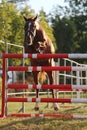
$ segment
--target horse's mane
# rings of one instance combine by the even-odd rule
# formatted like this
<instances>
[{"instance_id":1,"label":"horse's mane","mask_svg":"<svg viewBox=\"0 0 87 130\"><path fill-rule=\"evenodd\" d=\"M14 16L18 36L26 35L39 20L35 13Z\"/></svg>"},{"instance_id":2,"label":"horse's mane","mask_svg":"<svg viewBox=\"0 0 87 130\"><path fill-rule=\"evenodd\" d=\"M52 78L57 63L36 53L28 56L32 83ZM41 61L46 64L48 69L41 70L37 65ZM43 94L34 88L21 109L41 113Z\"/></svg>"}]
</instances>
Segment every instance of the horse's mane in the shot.
<instances>
[{"instance_id":1,"label":"horse's mane","mask_svg":"<svg viewBox=\"0 0 87 130\"><path fill-rule=\"evenodd\" d=\"M41 24L41 23L36 21L37 29L38 32L42 34L42 36L43 40L47 41L47 39L50 39L43 28Z\"/></svg>"}]
</instances>

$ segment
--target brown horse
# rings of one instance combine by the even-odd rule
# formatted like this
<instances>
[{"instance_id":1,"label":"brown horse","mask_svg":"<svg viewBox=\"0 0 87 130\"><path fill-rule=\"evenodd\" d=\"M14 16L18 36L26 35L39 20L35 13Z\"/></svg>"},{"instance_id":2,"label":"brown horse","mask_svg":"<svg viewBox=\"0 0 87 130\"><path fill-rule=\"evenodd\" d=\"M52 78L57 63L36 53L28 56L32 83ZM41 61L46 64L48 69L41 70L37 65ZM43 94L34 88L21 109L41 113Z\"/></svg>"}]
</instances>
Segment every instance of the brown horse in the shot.
<instances>
[{"instance_id":1,"label":"brown horse","mask_svg":"<svg viewBox=\"0 0 87 130\"><path fill-rule=\"evenodd\" d=\"M47 53L54 53L54 48L52 43L48 36L46 34L42 27L37 21L37 15L36 17L32 17L28 18L24 17L25 21L25 34L24 43L25 53L44 53L42 54ZM52 59L50 58L48 59L31 59L31 66L52 66ZM49 72L46 72L49 78L50 84L53 84L53 80L52 71L47 71ZM35 84L38 84L38 73L40 72L33 72L34 80ZM58 107L57 103L53 103L54 109L57 110L58 110ZM37 88L36 93L36 98L40 97L39 96L39 91ZM36 103L35 108L35 110L38 110L39 108L38 103ZM50 90L52 91L53 98L55 98L55 95L54 90Z\"/></svg>"}]
</instances>

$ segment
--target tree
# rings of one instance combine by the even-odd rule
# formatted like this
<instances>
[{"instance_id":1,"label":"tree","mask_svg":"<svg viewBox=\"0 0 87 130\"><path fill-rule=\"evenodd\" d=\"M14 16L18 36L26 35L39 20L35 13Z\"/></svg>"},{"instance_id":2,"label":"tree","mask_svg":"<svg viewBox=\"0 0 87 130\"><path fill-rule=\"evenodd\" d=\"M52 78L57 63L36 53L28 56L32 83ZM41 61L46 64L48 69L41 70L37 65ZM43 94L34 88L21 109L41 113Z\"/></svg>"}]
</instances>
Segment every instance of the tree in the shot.
<instances>
[{"instance_id":1,"label":"tree","mask_svg":"<svg viewBox=\"0 0 87 130\"><path fill-rule=\"evenodd\" d=\"M12 23L12 19L10 18L13 18L13 14L17 12L16 11L14 5L9 5L9 4L5 2L1 2L3 3L0 3L0 40L9 41L8 37L11 35L12 35L11 29L11 25L10 24Z\"/></svg>"},{"instance_id":2,"label":"tree","mask_svg":"<svg viewBox=\"0 0 87 130\"><path fill-rule=\"evenodd\" d=\"M64 0L69 2L70 10L71 8L71 13L73 16L78 15L86 15L87 11L87 0Z\"/></svg>"},{"instance_id":3,"label":"tree","mask_svg":"<svg viewBox=\"0 0 87 130\"><path fill-rule=\"evenodd\" d=\"M11 3L17 3L26 2L28 0L3 0L3 1Z\"/></svg>"},{"instance_id":4,"label":"tree","mask_svg":"<svg viewBox=\"0 0 87 130\"><path fill-rule=\"evenodd\" d=\"M52 26L54 31L54 34L58 48L57 52L60 53L69 53L74 51L74 46L73 41L74 43L74 37L75 29L74 24L71 20L64 17L63 18L59 18L61 17L57 15L53 18L51 18L52 22Z\"/></svg>"},{"instance_id":5,"label":"tree","mask_svg":"<svg viewBox=\"0 0 87 130\"><path fill-rule=\"evenodd\" d=\"M69 6L71 7L62 7L58 6L53 10L51 17L52 25L54 33L54 37L55 36L58 47L58 52L68 52L66 53L70 52L77 53L83 52L81 53L86 53L87 51L85 47L87 46L86 43L87 45L87 14L86 16L87 12L87 4L86 0L65 0L69 2Z\"/></svg>"},{"instance_id":6,"label":"tree","mask_svg":"<svg viewBox=\"0 0 87 130\"><path fill-rule=\"evenodd\" d=\"M0 40L5 40L3 41L9 42L15 44L23 45L24 39L24 22L23 15L25 15L25 8L26 8L26 14L32 14L32 12L34 13L33 9L32 11L31 8L28 7L28 8L24 7L24 9L21 10L23 11L19 11L14 4L12 4L7 2L3 2L1 3L0 4ZM21 49L18 48L11 47L8 49L12 52L16 52ZM0 45L0 50L2 51L4 49L2 45Z\"/></svg>"},{"instance_id":7,"label":"tree","mask_svg":"<svg viewBox=\"0 0 87 130\"><path fill-rule=\"evenodd\" d=\"M87 45L86 46L87 42L86 44L87 38L87 1L85 0L72 0L74 1L70 0L66 0L68 1L71 8L70 7L71 11L71 14L73 15L70 16L73 21L74 21L76 28L77 32L76 30L75 43L75 45L76 43L78 47L76 48L76 52L80 52L87 53L87 50L85 48Z\"/></svg>"},{"instance_id":8,"label":"tree","mask_svg":"<svg viewBox=\"0 0 87 130\"><path fill-rule=\"evenodd\" d=\"M78 44L78 48L75 50L80 53L80 52L83 53L87 53L87 48L86 50L87 42L87 16L85 15L79 15L81 16L76 16L73 18L72 18L76 26L76 30L77 30L75 38L75 42Z\"/></svg>"}]
</instances>

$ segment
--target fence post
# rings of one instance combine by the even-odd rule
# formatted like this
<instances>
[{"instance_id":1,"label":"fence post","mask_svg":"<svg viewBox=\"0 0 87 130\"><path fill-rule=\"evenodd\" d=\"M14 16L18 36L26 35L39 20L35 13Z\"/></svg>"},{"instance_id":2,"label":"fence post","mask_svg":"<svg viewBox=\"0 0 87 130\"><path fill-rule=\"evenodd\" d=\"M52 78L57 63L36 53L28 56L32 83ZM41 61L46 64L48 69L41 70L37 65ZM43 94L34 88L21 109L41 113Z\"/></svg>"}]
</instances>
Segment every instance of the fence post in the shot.
<instances>
[{"instance_id":1,"label":"fence post","mask_svg":"<svg viewBox=\"0 0 87 130\"><path fill-rule=\"evenodd\" d=\"M80 73L81 72L77 71L77 85L80 85ZM80 89L77 93L77 98L80 98Z\"/></svg>"},{"instance_id":2,"label":"fence post","mask_svg":"<svg viewBox=\"0 0 87 130\"><path fill-rule=\"evenodd\" d=\"M2 59L2 104L1 117L5 117L7 112L6 111L6 103L5 105L6 99L6 60L3 55L5 54L3 52Z\"/></svg>"}]
</instances>

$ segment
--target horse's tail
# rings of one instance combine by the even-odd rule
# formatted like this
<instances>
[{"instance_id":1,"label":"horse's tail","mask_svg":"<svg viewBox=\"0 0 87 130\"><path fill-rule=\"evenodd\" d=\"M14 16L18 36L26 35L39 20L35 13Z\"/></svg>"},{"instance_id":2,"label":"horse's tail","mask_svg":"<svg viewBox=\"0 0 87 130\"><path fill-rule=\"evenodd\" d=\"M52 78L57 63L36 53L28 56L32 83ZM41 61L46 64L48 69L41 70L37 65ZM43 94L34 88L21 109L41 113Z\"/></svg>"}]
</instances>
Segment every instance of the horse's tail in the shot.
<instances>
[{"instance_id":1,"label":"horse's tail","mask_svg":"<svg viewBox=\"0 0 87 130\"><path fill-rule=\"evenodd\" d=\"M38 78L38 82L42 84L46 82L47 78L47 73L45 71L41 71L40 73L39 71Z\"/></svg>"}]
</instances>

